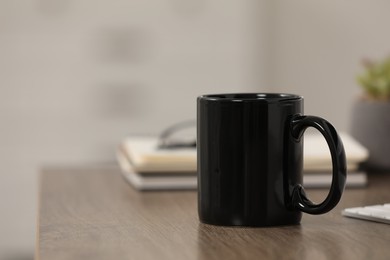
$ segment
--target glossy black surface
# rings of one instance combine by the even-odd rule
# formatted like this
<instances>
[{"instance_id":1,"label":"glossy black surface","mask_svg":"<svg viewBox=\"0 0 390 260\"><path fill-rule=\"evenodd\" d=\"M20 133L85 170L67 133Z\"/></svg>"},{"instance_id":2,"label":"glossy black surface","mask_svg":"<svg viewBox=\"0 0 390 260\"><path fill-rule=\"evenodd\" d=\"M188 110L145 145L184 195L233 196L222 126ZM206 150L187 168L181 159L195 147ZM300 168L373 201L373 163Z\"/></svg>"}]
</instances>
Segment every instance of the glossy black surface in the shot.
<instances>
[{"instance_id":1,"label":"glossy black surface","mask_svg":"<svg viewBox=\"0 0 390 260\"><path fill-rule=\"evenodd\" d=\"M199 217L202 222L216 225L263 226L298 224L301 218L301 211L316 214L325 213L336 205L339 200L345 185L345 157L342 143L333 127L326 121L317 117L310 117L300 116L303 112L303 100L300 96L284 94L259 94L227 94L202 96L197 99L197 138L198 160L198 201ZM302 186L303 143L300 138L305 129L310 126L316 127L323 133L330 146L333 162L335 179L327 199L321 205L316 205L307 199Z\"/></svg>"}]
</instances>

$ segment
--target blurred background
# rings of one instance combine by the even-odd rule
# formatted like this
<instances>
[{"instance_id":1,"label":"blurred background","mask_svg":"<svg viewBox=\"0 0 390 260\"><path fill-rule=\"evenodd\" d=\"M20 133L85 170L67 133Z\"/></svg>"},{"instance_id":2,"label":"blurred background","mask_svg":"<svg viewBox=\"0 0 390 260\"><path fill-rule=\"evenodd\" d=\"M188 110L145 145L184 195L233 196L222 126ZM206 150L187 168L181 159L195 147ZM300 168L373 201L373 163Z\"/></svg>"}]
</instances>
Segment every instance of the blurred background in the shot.
<instances>
[{"instance_id":1,"label":"blurred background","mask_svg":"<svg viewBox=\"0 0 390 260\"><path fill-rule=\"evenodd\" d=\"M305 96L305 113L326 117L340 130L349 131L351 105L361 92L354 79L361 68L360 61L365 57L379 59L390 54L390 36L387 32L390 17L388 13L390 2L385 0L363 1L320 1L298 0L294 1L272 0L167 0L163 1L121 0L112 1L104 0L0 0L0 242L0 259L32 259L34 251L39 168L48 165L115 164L115 147L128 134L157 134L172 123L195 118L195 99L200 94L223 92L288 92Z\"/></svg>"}]
</instances>

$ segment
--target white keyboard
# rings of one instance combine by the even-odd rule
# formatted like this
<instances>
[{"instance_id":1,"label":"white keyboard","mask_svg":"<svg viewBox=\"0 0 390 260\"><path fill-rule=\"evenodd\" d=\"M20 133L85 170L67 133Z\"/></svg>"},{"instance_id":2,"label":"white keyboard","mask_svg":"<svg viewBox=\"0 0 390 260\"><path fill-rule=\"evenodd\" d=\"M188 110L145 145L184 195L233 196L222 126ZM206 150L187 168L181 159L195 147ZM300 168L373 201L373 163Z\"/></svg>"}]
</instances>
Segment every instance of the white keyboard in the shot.
<instances>
[{"instance_id":1,"label":"white keyboard","mask_svg":"<svg viewBox=\"0 0 390 260\"><path fill-rule=\"evenodd\" d=\"M390 224L390 203L387 204L367 206L363 207L347 208L342 211L342 215L344 216L361 219Z\"/></svg>"}]
</instances>

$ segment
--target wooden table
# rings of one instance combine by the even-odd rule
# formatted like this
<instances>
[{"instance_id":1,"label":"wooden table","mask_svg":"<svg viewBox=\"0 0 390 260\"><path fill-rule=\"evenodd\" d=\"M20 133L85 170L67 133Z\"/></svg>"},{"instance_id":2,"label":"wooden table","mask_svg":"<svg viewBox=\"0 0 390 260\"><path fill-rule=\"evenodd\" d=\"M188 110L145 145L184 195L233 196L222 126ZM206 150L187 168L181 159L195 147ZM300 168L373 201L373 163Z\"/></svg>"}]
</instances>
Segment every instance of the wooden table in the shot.
<instances>
[{"instance_id":1,"label":"wooden table","mask_svg":"<svg viewBox=\"0 0 390 260\"><path fill-rule=\"evenodd\" d=\"M390 225L371 222L342 217L340 213L341 208L390 202L390 174L370 174L368 188L346 190L342 200L336 209L325 215L316 216L304 215L301 225L263 228L217 227L199 223L197 215L197 200L195 191L138 192L127 184L116 167L100 167L95 169L91 168L45 169L41 175L39 216L38 221L36 259L62 259L225 259L386 259L390 259ZM319 202L326 194L327 190L309 190L308 195Z\"/></svg>"}]
</instances>

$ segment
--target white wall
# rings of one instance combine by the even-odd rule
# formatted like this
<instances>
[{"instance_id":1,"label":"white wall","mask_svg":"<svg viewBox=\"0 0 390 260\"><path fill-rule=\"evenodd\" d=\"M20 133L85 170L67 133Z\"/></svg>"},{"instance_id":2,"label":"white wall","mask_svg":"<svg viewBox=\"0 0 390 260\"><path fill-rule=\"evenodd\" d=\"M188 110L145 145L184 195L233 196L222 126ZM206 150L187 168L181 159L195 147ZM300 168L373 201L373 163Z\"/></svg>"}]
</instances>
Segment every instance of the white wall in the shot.
<instances>
[{"instance_id":1,"label":"white wall","mask_svg":"<svg viewBox=\"0 0 390 260\"><path fill-rule=\"evenodd\" d=\"M237 1L207 0L195 1L182 0L162 1L123 0L109 1L31 0L19 1L5 0L0 2L0 158L0 257L31 259L34 249L37 185L37 173L41 165L114 162L115 145L127 134L138 133L156 134L174 122L195 118L195 99L199 94L221 92L262 91L266 85L265 64L267 38L263 37L267 24L265 3L253 0Z\"/></svg>"}]
</instances>

